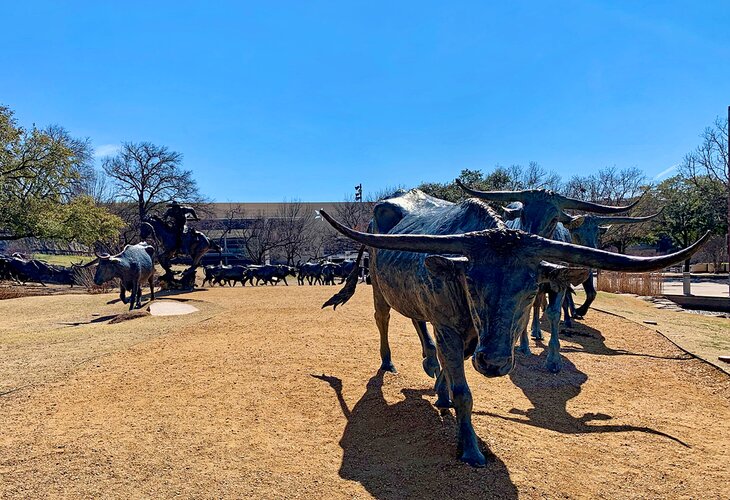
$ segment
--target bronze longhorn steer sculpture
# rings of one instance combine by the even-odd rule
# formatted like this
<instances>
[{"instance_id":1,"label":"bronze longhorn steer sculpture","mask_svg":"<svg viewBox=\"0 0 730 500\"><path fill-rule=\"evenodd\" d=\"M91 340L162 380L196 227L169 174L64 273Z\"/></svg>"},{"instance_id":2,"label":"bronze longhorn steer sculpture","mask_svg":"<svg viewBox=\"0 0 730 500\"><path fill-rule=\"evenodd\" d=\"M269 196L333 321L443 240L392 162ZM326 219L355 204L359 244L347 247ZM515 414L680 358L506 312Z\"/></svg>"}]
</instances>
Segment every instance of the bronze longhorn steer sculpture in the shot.
<instances>
[{"instance_id":1,"label":"bronze longhorn steer sculpture","mask_svg":"<svg viewBox=\"0 0 730 500\"><path fill-rule=\"evenodd\" d=\"M600 244L600 238L611 226L619 224L640 224L652 220L662 213L661 209L658 213L652 215L635 217L623 216L612 216L580 215L573 217L571 221L564 224L566 228L570 231L570 241L576 244L593 248L599 248ZM586 315L589 308L595 299L597 294L593 282L593 272L589 269L589 277L582 283L586 294L585 302L579 308L569 311L573 317L582 317ZM570 316L566 315L566 326L570 326L568 322Z\"/></svg>"},{"instance_id":2,"label":"bronze longhorn steer sculpture","mask_svg":"<svg viewBox=\"0 0 730 500\"><path fill-rule=\"evenodd\" d=\"M652 271L682 261L694 253L705 240L709 233L689 248L667 256L647 258L627 256L547 239L517 230L507 229L498 217L493 217L494 228L455 234L454 228L468 224L470 212L475 209L494 214L475 199L455 205L436 200L416 191L410 191L404 203L396 204L392 200L375 208L374 231L380 222L391 220L397 223L380 234L362 233L343 226L324 211L319 212L336 230L369 248L376 321L381 335L381 358L385 369L391 364L387 334L390 309L394 308L416 324L430 322L435 329L436 349L442 370L437 383L438 407L455 407L458 427L458 447L461 460L475 466L485 466L485 457L479 449L471 421L472 397L466 381L464 359L471 357L474 368L487 377L505 376L514 366L514 342L526 325L531 305L537 293L539 284L554 279L566 268L545 261L564 262L589 267L619 271ZM431 200L439 202L427 209L423 209ZM337 303L343 303L350 297L340 297ZM391 213L400 209L400 214Z\"/></svg>"},{"instance_id":3,"label":"bronze longhorn steer sculpture","mask_svg":"<svg viewBox=\"0 0 730 500\"><path fill-rule=\"evenodd\" d=\"M120 281L120 300L127 305L126 291L130 291L129 310L141 307L142 283L147 282L150 287L150 300L154 300L154 270L153 257L155 252L153 247L144 242L133 245L127 245L121 253L112 256L108 254L97 254L98 264L94 279L95 285L99 285L118 277Z\"/></svg>"},{"instance_id":4,"label":"bronze longhorn steer sculpture","mask_svg":"<svg viewBox=\"0 0 730 500\"><path fill-rule=\"evenodd\" d=\"M571 242L570 233L561 225L572 221L573 217L564 211L569 209L595 212L603 214L615 214L627 211L639 203L639 199L627 207L614 207L567 197L549 190L540 189L519 191L480 191L469 188L457 179L456 184L470 195L481 200L496 202L512 202L504 209L507 227L518 229L544 237L566 242ZM561 308L564 308L566 321L571 322L566 295L573 285L577 285L587 280L590 275L588 270L572 272L570 278L553 280L541 285L540 293L536 297L533 307L532 337L542 339L539 318L540 308L544 301L544 295L548 296L548 305L545 309L551 332L546 363L548 369L553 372L561 371L562 363L560 355L559 330ZM526 328L520 336L520 350L526 354L531 354Z\"/></svg>"}]
</instances>

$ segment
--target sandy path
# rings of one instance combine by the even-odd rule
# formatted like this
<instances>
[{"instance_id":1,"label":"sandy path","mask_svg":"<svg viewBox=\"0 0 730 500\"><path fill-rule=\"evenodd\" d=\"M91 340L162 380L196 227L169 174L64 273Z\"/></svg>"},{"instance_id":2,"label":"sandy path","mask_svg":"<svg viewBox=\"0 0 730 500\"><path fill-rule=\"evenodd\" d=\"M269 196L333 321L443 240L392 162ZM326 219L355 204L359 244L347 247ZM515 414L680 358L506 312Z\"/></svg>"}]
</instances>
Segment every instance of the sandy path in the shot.
<instances>
[{"instance_id":1,"label":"sandy path","mask_svg":"<svg viewBox=\"0 0 730 500\"><path fill-rule=\"evenodd\" d=\"M512 376L490 381L467 369L475 400L475 429L492 455L486 469L472 469L456 461L454 417L441 417L429 403L435 399L420 365L420 348L409 320L393 314L390 337L399 374L378 375L378 344L369 289L361 286L352 302L335 312L318 309L334 288L295 287L215 289L187 296L212 304L221 312L164 318L146 317L104 329L104 325L79 325L119 336L152 327L157 335L84 364L61 377L0 397L0 497L229 497L296 498L514 497L643 498L670 497L729 498L730 388L728 377L696 360L689 360L655 332L616 317L592 312L578 333L564 339L565 370L554 376L543 369L544 356L522 359Z\"/></svg>"}]
</instances>

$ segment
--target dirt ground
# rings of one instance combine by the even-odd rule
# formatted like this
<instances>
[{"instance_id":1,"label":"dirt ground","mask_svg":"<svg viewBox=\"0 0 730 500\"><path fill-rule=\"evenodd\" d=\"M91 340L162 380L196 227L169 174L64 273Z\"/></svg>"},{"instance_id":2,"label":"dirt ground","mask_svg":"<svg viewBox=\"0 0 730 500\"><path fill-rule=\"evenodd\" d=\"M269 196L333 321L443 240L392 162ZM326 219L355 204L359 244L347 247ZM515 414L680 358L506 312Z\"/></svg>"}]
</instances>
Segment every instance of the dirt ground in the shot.
<instances>
[{"instance_id":1,"label":"dirt ground","mask_svg":"<svg viewBox=\"0 0 730 500\"><path fill-rule=\"evenodd\" d=\"M168 298L191 301L201 311L184 316L144 317L111 325L107 321L125 308L110 295L58 295L0 300L0 496L24 498L70 497L399 498L730 498L730 379L726 374L687 356L653 330L608 314L591 312L579 328L562 338L564 370L555 376L544 369L543 347L535 346L533 358L518 357L516 370L508 377L487 380L468 366L467 373L474 397L474 425L489 459L485 469L473 469L457 461L454 416L441 416L433 406L432 381L422 372L419 343L410 321L394 313L391 320L391 343L398 374L378 373L378 336L373 320L370 288L361 285L352 301L336 311L319 309L335 287L216 288Z\"/></svg>"}]
</instances>

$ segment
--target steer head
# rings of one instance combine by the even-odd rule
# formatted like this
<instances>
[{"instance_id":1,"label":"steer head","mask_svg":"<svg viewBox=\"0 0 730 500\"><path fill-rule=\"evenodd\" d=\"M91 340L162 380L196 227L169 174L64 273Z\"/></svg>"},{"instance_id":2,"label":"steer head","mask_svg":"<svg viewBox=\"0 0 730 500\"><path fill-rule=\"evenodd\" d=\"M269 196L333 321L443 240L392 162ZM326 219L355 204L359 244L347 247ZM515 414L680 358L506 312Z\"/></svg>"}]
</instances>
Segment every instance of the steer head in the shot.
<instances>
[{"instance_id":1,"label":"steer head","mask_svg":"<svg viewBox=\"0 0 730 500\"><path fill-rule=\"evenodd\" d=\"M118 276L120 263L120 259L105 253L101 254L95 253L98 260L98 264L94 278L94 283L99 286L106 282L111 280Z\"/></svg>"},{"instance_id":2,"label":"steer head","mask_svg":"<svg viewBox=\"0 0 730 500\"><path fill-rule=\"evenodd\" d=\"M652 215L640 217L619 217L588 215L573 216L569 222L564 223L565 227L570 230L573 243L594 248L598 248L600 238L611 225L618 224L639 224L653 219L660 215L661 211Z\"/></svg>"},{"instance_id":3,"label":"steer head","mask_svg":"<svg viewBox=\"0 0 730 500\"><path fill-rule=\"evenodd\" d=\"M514 361L513 350L516 339L526 324L530 308L540 283L580 280L583 276L574 269L550 264L546 261L560 262L593 268L620 271L644 272L661 269L691 256L709 236L709 231L703 238L687 249L662 257L633 257L551 240L513 229L492 229L452 235L388 234L375 234L363 233L350 229L330 217L324 210L320 214L339 232L367 246L380 249L431 254L424 259L426 270L433 276L447 283L460 283L473 325L478 334L478 343L471 360L477 371L489 377L506 375L512 369Z\"/></svg>"},{"instance_id":4,"label":"steer head","mask_svg":"<svg viewBox=\"0 0 730 500\"><path fill-rule=\"evenodd\" d=\"M639 200L625 207L616 207L598 204L564 196L551 190L539 189L516 191L480 191L469 188L457 179L456 184L469 195L482 200L511 204L504 209L506 220L519 220L518 228L530 233L548 237L552 235L558 222L569 223L573 218L564 210L578 210L603 214L618 214L629 210L637 204Z\"/></svg>"}]
</instances>

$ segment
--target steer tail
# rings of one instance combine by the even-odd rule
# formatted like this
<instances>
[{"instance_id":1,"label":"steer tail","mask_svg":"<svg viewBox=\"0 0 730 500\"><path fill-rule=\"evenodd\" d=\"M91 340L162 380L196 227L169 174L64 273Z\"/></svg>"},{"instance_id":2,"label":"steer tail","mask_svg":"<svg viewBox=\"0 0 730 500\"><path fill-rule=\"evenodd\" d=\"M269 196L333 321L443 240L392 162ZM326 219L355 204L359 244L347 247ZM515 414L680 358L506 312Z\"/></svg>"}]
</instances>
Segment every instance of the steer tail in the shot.
<instances>
[{"instance_id":1,"label":"steer tail","mask_svg":"<svg viewBox=\"0 0 730 500\"><path fill-rule=\"evenodd\" d=\"M365 247L364 245L360 247L354 268L348 276L342 289L323 304L322 308L333 306L334 310L339 305L345 304L354 294L359 279L360 265Z\"/></svg>"}]
</instances>

